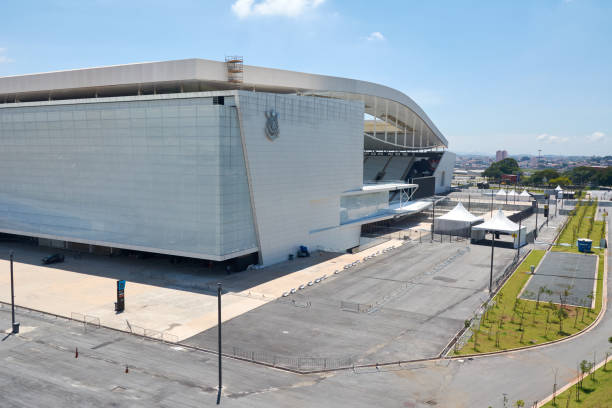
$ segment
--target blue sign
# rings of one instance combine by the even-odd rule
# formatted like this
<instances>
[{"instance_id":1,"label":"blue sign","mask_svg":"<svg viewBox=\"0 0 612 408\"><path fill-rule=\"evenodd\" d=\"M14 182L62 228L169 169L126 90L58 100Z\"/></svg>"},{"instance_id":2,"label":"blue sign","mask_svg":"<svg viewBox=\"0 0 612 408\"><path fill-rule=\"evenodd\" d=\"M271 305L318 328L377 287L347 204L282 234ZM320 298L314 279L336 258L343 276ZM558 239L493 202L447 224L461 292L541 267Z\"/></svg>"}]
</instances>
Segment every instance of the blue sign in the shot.
<instances>
[{"instance_id":1,"label":"blue sign","mask_svg":"<svg viewBox=\"0 0 612 408\"><path fill-rule=\"evenodd\" d=\"M117 290L119 291L123 291L125 289L126 281L124 280L121 280L117 281Z\"/></svg>"}]
</instances>

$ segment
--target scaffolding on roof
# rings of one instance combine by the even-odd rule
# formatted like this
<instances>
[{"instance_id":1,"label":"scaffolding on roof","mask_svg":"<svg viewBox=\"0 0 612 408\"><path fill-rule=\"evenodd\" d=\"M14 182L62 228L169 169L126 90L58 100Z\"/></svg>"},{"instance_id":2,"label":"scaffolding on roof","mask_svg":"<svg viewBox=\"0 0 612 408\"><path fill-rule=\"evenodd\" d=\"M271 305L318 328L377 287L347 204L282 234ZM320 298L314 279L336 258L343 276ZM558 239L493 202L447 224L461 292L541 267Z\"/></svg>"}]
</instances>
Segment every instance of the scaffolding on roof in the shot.
<instances>
[{"instance_id":1,"label":"scaffolding on roof","mask_svg":"<svg viewBox=\"0 0 612 408\"><path fill-rule=\"evenodd\" d=\"M226 56L225 61L227 70L228 82L233 83L243 83L243 56Z\"/></svg>"}]
</instances>

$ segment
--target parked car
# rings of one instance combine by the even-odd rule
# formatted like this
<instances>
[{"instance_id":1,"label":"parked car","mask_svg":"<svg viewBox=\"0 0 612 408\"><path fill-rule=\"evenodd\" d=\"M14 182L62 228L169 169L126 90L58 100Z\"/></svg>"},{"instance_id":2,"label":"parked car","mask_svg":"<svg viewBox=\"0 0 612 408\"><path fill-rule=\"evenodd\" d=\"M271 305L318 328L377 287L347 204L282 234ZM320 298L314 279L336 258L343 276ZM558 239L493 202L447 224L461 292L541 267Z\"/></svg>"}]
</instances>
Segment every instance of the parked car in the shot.
<instances>
[{"instance_id":1,"label":"parked car","mask_svg":"<svg viewBox=\"0 0 612 408\"><path fill-rule=\"evenodd\" d=\"M56 263L60 263L64 261L64 255L58 253L42 258L42 263L46 265Z\"/></svg>"}]
</instances>

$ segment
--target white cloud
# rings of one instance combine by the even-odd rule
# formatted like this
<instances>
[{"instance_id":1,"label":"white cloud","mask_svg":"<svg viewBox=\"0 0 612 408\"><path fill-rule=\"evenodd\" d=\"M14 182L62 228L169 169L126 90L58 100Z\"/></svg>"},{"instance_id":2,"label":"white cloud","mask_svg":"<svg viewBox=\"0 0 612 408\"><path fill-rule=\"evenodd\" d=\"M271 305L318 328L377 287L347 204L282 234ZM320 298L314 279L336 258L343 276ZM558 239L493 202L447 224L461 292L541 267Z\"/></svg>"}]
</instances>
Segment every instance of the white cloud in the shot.
<instances>
[{"instance_id":1,"label":"white cloud","mask_svg":"<svg viewBox=\"0 0 612 408\"><path fill-rule=\"evenodd\" d=\"M324 3L325 0L240 0L236 0L231 7L233 12L241 19L253 16L273 16L298 17L309 9L313 9Z\"/></svg>"},{"instance_id":2,"label":"white cloud","mask_svg":"<svg viewBox=\"0 0 612 408\"><path fill-rule=\"evenodd\" d=\"M605 137L606 136L604 132L598 131L596 131L591 134L592 135L587 136L587 140L592 141L590 142L595 142L603 140Z\"/></svg>"},{"instance_id":3,"label":"white cloud","mask_svg":"<svg viewBox=\"0 0 612 408\"><path fill-rule=\"evenodd\" d=\"M561 137L544 133L537 136L536 137L537 141L542 141L548 143L563 143L568 141L570 139L567 137Z\"/></svg>"},{"instance_id":4,"label":"white cloud","mask_svg":"<svg viewBox=\"0 0 612 408\"><path fill-rule=\"evenodd\" d=\"M14 60L5 55L7 49L5 48L0 48L0 64L14 62Z\"/></svg>"},{"instance_id":5,"label":"white cloud","mask_svg":"<svg viewBox=\"0 0 612 408\"><path fill-rule=\"evenodd\" d=\"M372 32L366 39L369 41L381 41L385 40L385 38L383 34L377 31L376 32Z\"/></svg>"}]
</instances>

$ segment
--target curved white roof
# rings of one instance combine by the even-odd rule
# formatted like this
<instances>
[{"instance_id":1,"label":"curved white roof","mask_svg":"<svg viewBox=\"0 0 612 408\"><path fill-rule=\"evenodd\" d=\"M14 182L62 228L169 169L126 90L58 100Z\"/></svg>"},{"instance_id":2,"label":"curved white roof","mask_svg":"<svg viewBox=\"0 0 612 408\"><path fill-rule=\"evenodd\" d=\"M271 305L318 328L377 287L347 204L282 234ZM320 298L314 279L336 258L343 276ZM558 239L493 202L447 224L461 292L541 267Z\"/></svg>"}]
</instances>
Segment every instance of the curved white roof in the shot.
<instances>
[{"instance_id":1,"label":"curved white roof","mask_svg":"<svg viewBox=\"0 0 612 408\"><path fill-rule=\"evenodd\" d=\"M481 224L474 226L473 229L478 230L482 230L495 231L509 233L517 232L519 229L519 224L516 224L506 217L500 208L493 216L492 218L488 220ZM522 227L524 230L525 226Z\"/></svg>"},{"instance_id":2,"label":"curved white roof","mask_svg":"<svg viewBox=\"0 0 612 408\"><path fill-rule=\"evenodd\" d=\"M395 127L395 132L371 132L364 135L366 148L389 149L426 149L449 146L447 140L424 112L410 97L395 89L370 82L338 77L244 65L242 83L228 82L227 64L223 62L200 59L181 60L130 64L5 77L0 77L0 103L20 102L60 99L129 95L155 92L159 93L233 89L238 89L278 93L292 93L364 101L365 112Z\"/></svg>"},{"instance_id":3,"label":"curved white roof","mask_svg":"<svg viewBox=\"0 0 612 408\"><path fill-rule=\"evenodd\" d=\"M476 216L471 213L463 206L460 201L452 210L445 214L439 217L439 219L459 221L474 222L481 220L484 218Z\"/></svg>"}]
</instances>

